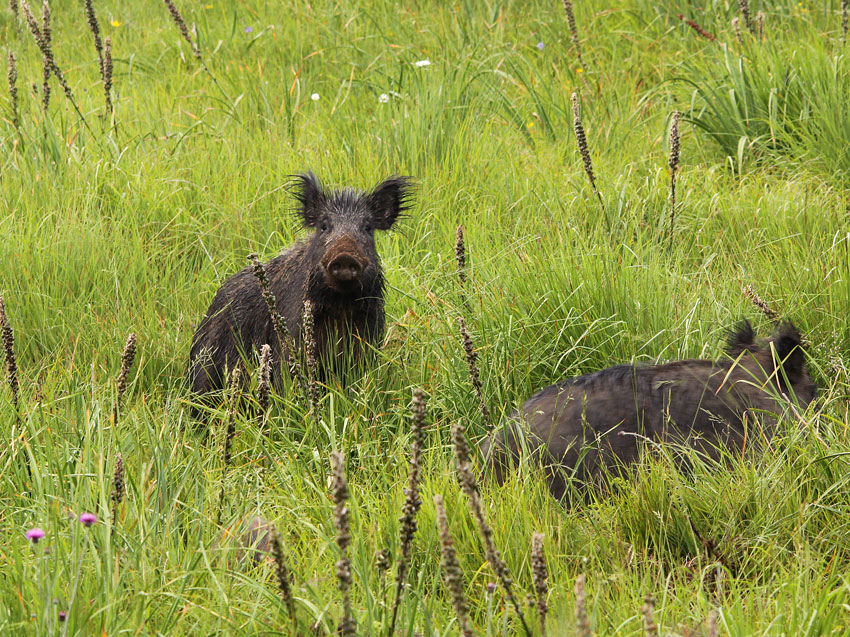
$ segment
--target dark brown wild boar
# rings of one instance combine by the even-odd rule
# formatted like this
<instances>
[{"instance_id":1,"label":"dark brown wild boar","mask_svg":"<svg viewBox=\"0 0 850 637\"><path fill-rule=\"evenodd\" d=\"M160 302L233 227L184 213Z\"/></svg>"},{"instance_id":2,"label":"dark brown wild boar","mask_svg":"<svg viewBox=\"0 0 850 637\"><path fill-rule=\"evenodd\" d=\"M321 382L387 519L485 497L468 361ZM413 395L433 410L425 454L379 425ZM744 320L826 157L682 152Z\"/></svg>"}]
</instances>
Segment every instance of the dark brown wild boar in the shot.
<instances>
[{"instance_id":1,"label":"dark brown wild boar","mask_svg":"<svg viewBox=\"0 0 850 637\"><path fill-rule=\"evenodd\" d=\"M294 192L302 225L313 230L312 234L267 263L265 268L278 309L295 341L298 353L302 350L302 316L305 299L312 303L320 372L343 371L361 359L367 348L379 344L384 330L384 279L375 243L375 231L390 229L410 204L412 185L406 177L390 177L369 193L362 193L348 188L336 191L325 190L312 172L297 176ZM201 395L224 388L226 371L255 356L264 343L272 347L276 381L280 380L281 346L251 267L247 267L225 281L217 292L194 336L190 353L189 384L194 394Z\"/></svg>"},{"instance_id":2,"label":"dark brown wild boar","mask_svg":"<svg viewBox=\"0 0 850 637\"><path fill-rule=\"evenodd\" d=\"M607 471L635 463L645 443L669 442L692 447L711 458L720 458L722 448L739 451L771 436L776 426L776 417L786 411L788 401L796 401L803 408L814 399L816 389L806 370L800 335L792 324L783 324L772 338L756 343L751 325L746 321L730 335L727 348L728 359L715 362L704 360L686 360L651 366L620 365L548 386L533 396L481 445L487 466L498 483L503 482L511 465L526 451L545 466L550 489L555 498L562 499L572 478L582 483L597 481Z\"/></svg>"}]
</instances>

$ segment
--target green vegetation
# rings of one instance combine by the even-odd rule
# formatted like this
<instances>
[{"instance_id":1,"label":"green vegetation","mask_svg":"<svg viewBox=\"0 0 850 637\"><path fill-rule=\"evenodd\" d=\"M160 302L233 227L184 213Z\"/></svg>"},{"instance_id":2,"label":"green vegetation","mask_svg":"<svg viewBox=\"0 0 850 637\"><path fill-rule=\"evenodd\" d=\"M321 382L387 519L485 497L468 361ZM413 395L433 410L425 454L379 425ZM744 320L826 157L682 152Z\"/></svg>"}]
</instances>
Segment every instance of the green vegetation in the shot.
<instances>
[{"instance_id":1,"label":"green vegetation","mask_svg":"<svg viewBox=\"0 0 850 637\"><path fill-rule=\"evenodd\" d=\"M411 437L409 407L413 387L429 395L421 468L421 506L396 633L458 634L458 620L443 578L434 494L442 494L475 634L517 635L521 624L497 582L455 471L450 429L460 422L474 443L486 433L456 323L463 313L478 354L484 400L497 423L538 387L620 362L719 356L725 328L747 316L763 334L771 325L741 292L746 284L807 334L822 407L783 425L783 435L761 456L679 475L664 452L641 466L635 477L569 511L551 499L531 466L500 488L483 486L484 507L528 623L538 631L530 551L534 531L542 532L549 575L548 634L563 634L576 626L574 582L584 573L589 624L595 634L642 634L644 595L655 596L654 618L662 633L706 632L714 609L720 635L845 635L850 621L850 415L850 234L846 192L850 162L850 68L842 39L841 2L752 2L750 10L765 12L765 32L737 39L729 22L739 13L738 2L574 2L585 68L578 65L561 1L530 0L229 2L214 0L178 4L201 53L198 61L162 2L94 3L103 37L112 38L114 115L107 115L97 53L81 2L56 0L51 7L53 56L74 95L72 105L54 78L48 111L42 109L42 56L23 19L0 7L0 54L17 56L17 126L8 92L0 81L0 288L14 333L20 388L20 419L5 378L0 388L0 634L294 634L270 560L250 568L238 560L237 523L259 512L279 528L281 552L291 572L296 623L332 633L343 612L334 569L339 555L331 489L331 451L344 452L350 497L351 606L360 634L385 635L390 621ZM287 175L310 168L331 186L370 187L393 172L415 176L418 204L379 245L388 280L386 339L375 367L343 389L332 382L315 415L293 384L273 399L267 422L237 411L230 463L222 461L229 418L226 405L211 420L210 438L188 423L184 376L191 336L219 284L256 252L266 261L300 235L286 192ZM675 226L669 240L669 121L673 110L681 112ZM577 92L600 200L588 183L573 130L572 92ZM114 415L122 348L130 332L138 334L138 351L116 423ZM455 272L455 229L465 226L469 278L467 310ZM123 455L126 494L112 521L113 467ZM385 547L393 560L384 579L374 560ZM676 16L680 13L718 39L712 42ZM98 514L90 529L73 519L84 511ZM47 534L35 545L24 536L35 526Z\"/></svg>"}]
</instances>

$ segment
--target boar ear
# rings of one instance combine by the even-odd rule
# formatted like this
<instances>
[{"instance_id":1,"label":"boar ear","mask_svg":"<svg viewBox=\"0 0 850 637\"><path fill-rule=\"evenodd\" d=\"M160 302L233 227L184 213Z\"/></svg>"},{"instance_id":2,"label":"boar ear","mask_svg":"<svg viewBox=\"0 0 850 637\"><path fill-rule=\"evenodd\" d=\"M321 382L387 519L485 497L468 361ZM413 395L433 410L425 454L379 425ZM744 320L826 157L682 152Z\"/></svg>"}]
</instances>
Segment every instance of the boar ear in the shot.
<instances>
[{"instance_id":1,"label":"boar ear","mask_svg":"<svg viewBox=\"0 0 850 637\"><path fill-rule=\"evenodd\" d=\"M400 176L393 176L378 185L367 197L367 203L374 216L375 227L380 230L387 230L391 228L401 214L411 207L414 186L409 178Z\"/></svg>"},{"instance_id":2,"label":"boar ear","mask_svg":"<svg viewBox=\"0 0 850 637\"><path fill-rule=\"evenodd\" d=\"M742 320L736 327L729 331L727 338L726 351L731 357L736 358L746 351L751 351L755 349L755 335L752 327L748 320Z\"/></svg>"},{"instance_id":3,"label":"boar ear","mask_svg":"<svg viewBox=\"0 0 850 637\"><path fill-rule=\"evenodd\" d=\"M789 381L794 382L802 375L805 363L801 335L795 326L790 321L781 324L772 341L776 357L776 365L781 366Z\"/></svg>"},{"instance_id":4,"label":"boar ear","mask_svg":"<svg viewBox=\"0 0 850 637\"><path fill-rule=\"evenodd\" d=\"M295 175L294 182L291 191L299 205L297 212L306 227L314 227L318 222L321 210L326 202L326 196L316 175L309 171L306 173Z\"/></svg>"}]
</instances>

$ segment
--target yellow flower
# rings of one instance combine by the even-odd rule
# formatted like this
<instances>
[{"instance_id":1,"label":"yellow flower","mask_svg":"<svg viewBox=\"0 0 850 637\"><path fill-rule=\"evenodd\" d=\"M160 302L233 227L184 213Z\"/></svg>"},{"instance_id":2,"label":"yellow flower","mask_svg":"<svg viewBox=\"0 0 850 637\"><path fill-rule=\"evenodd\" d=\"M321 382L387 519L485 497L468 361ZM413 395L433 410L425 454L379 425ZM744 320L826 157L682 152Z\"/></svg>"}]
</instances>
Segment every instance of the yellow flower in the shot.
<instances>
[{"instance_id":1,"label":"yellow flower","mask_svg":"<svg viewBox=\"0 0 850 637\"><path fill-rule=\"evenodd\" d=\"M215 6L212 4L207 4L203 6L205 7L203 8L207 9L211 9Z\"/></svg>"},{"instance_id":2,"label":"yellow flower","mask_svg":"<svg viewBox=\"0 0 850 637\"><path fill-rule=\"evenodd\" d=\"M116 19L113 19L111 22L111 26L116 27L116 28L121 27L123 23Z\"/></svg>"},{"instance_id":3,"label":"yellow flower","mask_svg":"<svg viewBox=\"0 0 850 637\"><path fill-rule=\"evenodd\" d=\"M527 128L533 128L535 125L533 121L531 121L526 124Z\"/></svg>"},{"instance_id":4,"label":"yellow flower","mask_svg":"<svg viewBox=\"0 0 850 637\"><path fill-rule=\"evenodd\" d=\"M580 67L579 66L576 70L576 73L583 73L583 69Z\"/></svg>"}]
</instances>

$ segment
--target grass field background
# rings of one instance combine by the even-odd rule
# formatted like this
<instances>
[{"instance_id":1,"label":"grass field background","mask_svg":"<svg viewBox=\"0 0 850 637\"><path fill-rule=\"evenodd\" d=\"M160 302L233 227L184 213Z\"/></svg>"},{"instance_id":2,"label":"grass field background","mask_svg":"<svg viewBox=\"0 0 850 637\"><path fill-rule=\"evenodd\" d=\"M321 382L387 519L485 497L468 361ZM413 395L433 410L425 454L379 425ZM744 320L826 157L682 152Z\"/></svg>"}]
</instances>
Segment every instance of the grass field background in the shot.
<instances>
[{"instance_id":1,"label":"grass field background","mask_svg":"<svg viewBox=\"0 0 850 637\"><path fill-rule=\"evenodd\" d=\"M0 11L0 53L17 55L19 127L5 87L0 98L0 287L14 333L23 407L17 422L7 384L0 387L0 420L6 442L0 453L0 634L248 634L333 632L341 612L334 573L337 550L329 483L331 450L345 452L351 497L353 601L360 634L387 634L407 470L411 389L420 386L430 395L421 509L398 634L458 634L456 619L442 578L433 494L443 494L477 634L520 634L515 612L487 583L496 581L455 476L449 427L461 421L474 442L485 434L455 321L463 313L477 349L485 399L497 423L540 386L621 362L719 356L726 329L746 317L764 334L772 327L741 292L747 284L810 338L809 369L821 387L821 407L782 425L783 435L761 456L680 476L662 454L615 490L572 510L553 502L531 466L500 488L484 486L487 513L529 622L535 624L529 552L533 531L544 532L549 574L549 634L575 630L575 578L585 573L589 623L595 634L643 634L643 596L655 596L655 620L664 634L707 634L713 610L720 635L847 635L850 622L850 494L849 489L850 229L847 192L850 163L850 62L842 42L841 2L751 2L765 17L764 34L736 37L730 21L741 14L737 2L576 2L575 13L584 64L579 63L561 2L479 0L475 2L184 2L178 5L200 47L200 63L160 2L94 3L101 29L113 42L115 115L106 115L96 52L81 1L52 2L53 50L86 123L53 79L48 111L42 109L42 56L27 28L6 3ZM210 440L188 425L184 376L192 334L218 286L255 251L266 261L302 235L285 188L290 174L311 169L329 186L370 188L392 173L414 176L417 204L378 244L387 277L387 335L376 366L343 390L331 382L316 421L293 389L275 398L266 436L249 415L238 415L233 464L223 467L220 450L224 413L212 419ZM236 560L237 539L223 531L256 513L277 525L292 573L298 626L288 618L268 560L251 569ZM121 349L129 332L138 333L138 353L120 420L112 420ZM602 204L587 182L573 130L570 94L577 91ZM676 218L670 242L669 130L672 111L682 113ZM465 226L471 307L464 309L454 258L455 228ZM116 454L124 456L127 495L114 522L108 514ZM395 556L383 590L374 555L385 547ZM100 517L89 530L72 518L85 510ZM35 546L24 535L34 526L47 533ZM688 26L679 13L718 39L712 42Z\"/></svg>"}]
</instances>

